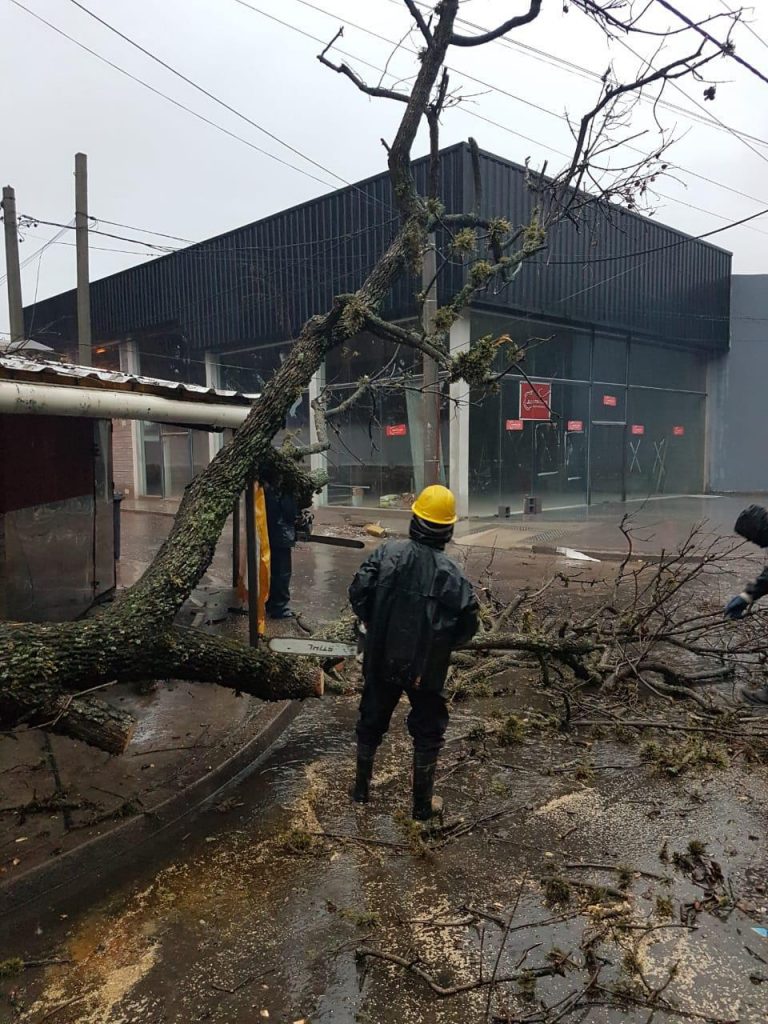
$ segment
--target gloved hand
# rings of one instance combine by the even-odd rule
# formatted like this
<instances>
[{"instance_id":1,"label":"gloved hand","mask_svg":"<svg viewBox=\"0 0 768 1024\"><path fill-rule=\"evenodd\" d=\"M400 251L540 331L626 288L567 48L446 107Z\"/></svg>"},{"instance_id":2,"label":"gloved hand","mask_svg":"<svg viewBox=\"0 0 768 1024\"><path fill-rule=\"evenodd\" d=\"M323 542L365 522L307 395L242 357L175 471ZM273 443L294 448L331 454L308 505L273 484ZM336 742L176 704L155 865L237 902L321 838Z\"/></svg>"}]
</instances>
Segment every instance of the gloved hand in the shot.
<instances>
[{"instance_id":1,"label":"gloved hand","mask_svg":"<svg viewBox=\"0 0 768 1024\"><path fill-rule=\"evenodd\" d=\"M740 595L732 598L726 605L722 613L726 619L735 620L741 619L744 613L750 607L750 602L744 596Z\"/></svg>"}]
</instances>

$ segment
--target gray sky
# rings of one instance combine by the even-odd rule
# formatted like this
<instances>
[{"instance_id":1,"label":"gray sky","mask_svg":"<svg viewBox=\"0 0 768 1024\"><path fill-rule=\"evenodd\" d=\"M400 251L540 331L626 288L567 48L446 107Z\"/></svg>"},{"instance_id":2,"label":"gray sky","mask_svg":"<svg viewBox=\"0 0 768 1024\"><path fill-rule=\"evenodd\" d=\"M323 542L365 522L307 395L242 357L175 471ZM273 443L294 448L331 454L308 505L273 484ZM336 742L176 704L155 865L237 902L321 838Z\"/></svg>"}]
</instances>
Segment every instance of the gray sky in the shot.
<instances>
[{"instance_id":1,"label":"gray sky","mask_svg":"<svg viewBox=\"0 0 768 1024\"><path fill-rule=\"evenodd\" d=\"M379 139L392 137L401 108L397 104L367 98L315 60L321 46L306 34L328 42L343 23L347 26L340 46L357 59L345 58L370 79L381 77L362 62L383 69L411 22L400 0L244 0L263 14L232 0L82 0L90 9L324 168L320 170L186 85L93 20L69 0L20 0L25 6L135 76L239 136L321 181L281 164L176 107L74 45L6 0L0 0L0 113L4 128L0 159L0 179L16 188L18 212L65 224L74 217L74 153L88 153L90 212L101 220L100 230L140 238L140 245L92 235L91 274L93 280L152 258L145 242L176 247L182 243L107 225L108 220L198 241L382 170L386 158ZM703 102L701 83L684 82L684 95L669 88L664 97L686 111L659 110L660 119L679 138L670 154L675 176L659 183L656 218L695 235L768 207L768 85L724 59L713 72L719 83L716 103ZM473 98L444 116L443 146L474 136L483 148L517 161L549 162L550 171L561 166L571 138L563 113L578 117L596 97L597 83L530 51L496 42L485 47L451 50L452 84ZM563 13L563 0L544 0L544 16L510 38L602 75L612 58L621 73L638 63L619 43L608 47L601 33L580 12ZM74 286L75 278L74 232L68 231L25 266L22 279L25 304ZM768 215L749 226L726 231L712 240L733 251L735 272L767 272ZM768 10L753 10L749 21L760 40L742 26L736 32L738 52L768 74ZM460 16L486 28L527 7L523 0L463 0ZM42 224L24 231L21 258L26 260L58 230ZM736 6L735 0L679 0L679 6L692 16ZM389 60L388 69L397 79L415 73L414 55L403 47ZM713 114L731 128L767 141L746 143L704 120ZM641 131L653 125L649 105L634 112L632 128ZM7 298L2 288L0 331L8 331ZM650 47L632 39L634 49L650 56ZM669 25L672 17L660 10L657 26ZM419 40L414 34L403 45L415 49Z\"/></svg>"}]
</instances>

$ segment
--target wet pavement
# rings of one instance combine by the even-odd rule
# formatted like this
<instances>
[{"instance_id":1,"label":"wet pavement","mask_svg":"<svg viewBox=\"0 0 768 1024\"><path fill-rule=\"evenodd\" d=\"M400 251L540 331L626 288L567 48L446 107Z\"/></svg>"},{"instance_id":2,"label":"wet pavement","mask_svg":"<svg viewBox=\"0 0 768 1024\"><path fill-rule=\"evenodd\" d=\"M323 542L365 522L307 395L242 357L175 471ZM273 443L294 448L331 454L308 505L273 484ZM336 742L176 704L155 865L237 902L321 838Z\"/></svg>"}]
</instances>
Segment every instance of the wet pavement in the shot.
<instances>
[{"instance_id":1,"label":"wet pavement","mask_svg":"<svg viewBox=\"0 0 768 1024\"><path fill-rule=\"evenodd\" d=\"M265 763L239 785L228 807L202 817L191 835L151 871L112 893L27 923L2 950L29 960L58 957L68 962L34 969L1 985L0 1021L108 1024L147 1022L387 1022L517 1020L578 996L596 970L599 987L568 1019L604 1022L686 1019L764 1023L768 1014L768 941L752 929L766 923L766 769L736 765L673 782L655 775L637 750L612 741L535 734L510 747L466 738L494 713L528 705L523 686L512 700L456 709L438 786L448 802L448 821L464 822L462 829L425 845L407 824L409 748L401 711L378 761L372 804L363 809L349 803L346 793L352 778L354 700L342 699L307 705ZM685 860L698 842L724 871L713 900ZM442 996L406 966L416 958L436 986L471 990ZM361 954L362 948L401 957L406 967ZM494 986L489 1007L488 978L516 978ZM579 770L589 754L591 777ZM668 982L662 994L648 1002L649 994ZM567 895L551 885L566 882Z\"/></svg>"},{"instance_id":2,"label":"wet pavement","mask_svg":"<svg viewBox=\"0 0 768 1024\"><path fill-rule=\"evenodd\" d=\"M768 925L767 869L768 769L739 750L724 751L723 766L706 765L674 779L659 774L644 748L609 729L561 732L546 725L554 709L522 671L508 696L455 706L437 787L447 800L446 831L426 840L408 824L410 748L401 707L378 759L372 804L362 809L347 801L353 771L355 698L336 697L306 704L270 754L169 846L157 852L151 869L127 869L123 883L13 921L0 921L0 958L19 957L30 965L0 980L0 1022L115 1024L251 1023L257 1020L388 1024L397 1022L542 1021L647 1024L674 1019L755 1024L768 1021L768 940L753 929ZM309 620L335 619L363 552L302 544L295 555L294 604ZM472 575L508 594L563 567L596 578L614 569L602 563L577 564L524 550L454 549ZM137 533L126 541L126 571L138 572L171 524L168 518L134 515ZM211 583L227 582L229 569L225 540L211 570ZM711 583L715 598L725 597L747 565ZM512 711L520 724L503 747L493 733Z\"/></svg>"}]
</instances>

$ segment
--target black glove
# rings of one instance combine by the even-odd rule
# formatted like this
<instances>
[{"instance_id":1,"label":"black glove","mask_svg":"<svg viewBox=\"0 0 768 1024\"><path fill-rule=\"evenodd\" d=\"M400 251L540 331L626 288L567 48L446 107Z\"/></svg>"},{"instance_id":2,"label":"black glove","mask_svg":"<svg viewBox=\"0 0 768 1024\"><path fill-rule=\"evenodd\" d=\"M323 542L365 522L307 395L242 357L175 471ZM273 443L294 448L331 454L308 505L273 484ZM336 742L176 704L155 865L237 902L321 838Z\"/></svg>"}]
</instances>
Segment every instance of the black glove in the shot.
<instances>
[{"instance_id":1,"label":"black glove","mask_svg":"<svg viewBox=\"0 0 768 1024\"><path fill-rule=\"evenodd\" d=\"M744 613L750 606L751 602L742 595L732 597L723 610L723 614L726 619L735 620L741 619Z\"/></svg>"}]
</instances>

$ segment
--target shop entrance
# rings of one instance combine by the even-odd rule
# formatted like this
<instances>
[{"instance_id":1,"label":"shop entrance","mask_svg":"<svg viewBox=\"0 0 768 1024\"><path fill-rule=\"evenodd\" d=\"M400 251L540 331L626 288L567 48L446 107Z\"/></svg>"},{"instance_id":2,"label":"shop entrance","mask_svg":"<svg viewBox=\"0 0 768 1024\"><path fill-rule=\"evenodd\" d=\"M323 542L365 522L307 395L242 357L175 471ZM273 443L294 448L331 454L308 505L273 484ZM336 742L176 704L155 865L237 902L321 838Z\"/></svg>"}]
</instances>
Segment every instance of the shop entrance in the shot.
<instances>
[{"instance_id":1,"label":"shop entrance","mask_svg":"<svg viewBox=\"0 0 768 1024\"><path fill-rule=\"evenodd\" d=\"M625 423L593 421L591 425L590 474L590 499L591 503L624 501L626 496L625 477L625 451L624 440L626 428Z\"/></svg>"}]
</instances>

